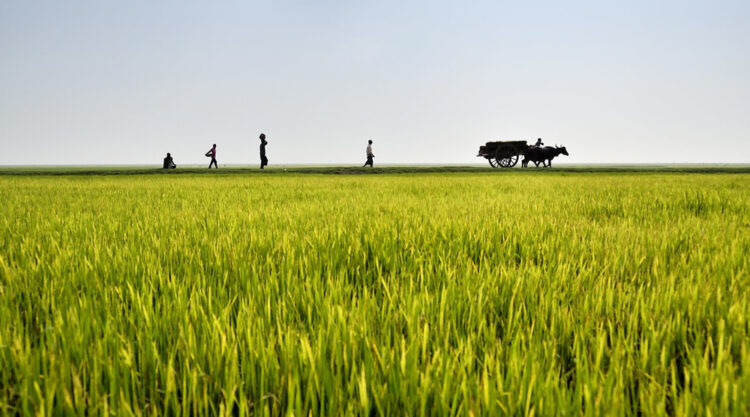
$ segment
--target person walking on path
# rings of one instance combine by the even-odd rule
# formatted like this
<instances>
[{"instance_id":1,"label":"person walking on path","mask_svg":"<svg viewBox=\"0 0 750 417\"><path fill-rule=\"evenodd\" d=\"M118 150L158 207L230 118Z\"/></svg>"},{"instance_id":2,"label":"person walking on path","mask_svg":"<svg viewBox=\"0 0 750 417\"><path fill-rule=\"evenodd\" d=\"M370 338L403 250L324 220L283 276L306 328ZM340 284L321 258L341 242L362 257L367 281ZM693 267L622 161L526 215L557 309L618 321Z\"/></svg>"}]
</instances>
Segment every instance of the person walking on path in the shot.
<instances>
[{"instance_id":1,"label":"person walking on path","mask_svg":"<svg viewBox=\"0 0 750 417\"><path fill-rule=\"evenodd\" d=\"M176 165L174 164L173 159L170 153L167 153L167 154L163 161L163 169L175 169Z\"/></svg>"},{"instance_id":2,"label":"person walking on path","mask_svg":"<svg viewBox=\"0 0 750 417\"><path fill-rule=\"evenodd\" d=\"M262 132L259 137L259 138L261 142L260 147L260 156L261 162L260 167L261 171L264 167L268 165L268 160L266 156L266 146L268 142L266 140L266 135Z\"/></svg>"},{"instance_id":3,"label":"person walking on path","mask_svg":"<svg viewBox=\"0 0 750 417\"><path fill-rule=\"evenodd\" d=\"M204 155L207 157L211 157L211 161L209 165L208 169L211 169L212 164L218 170L218 166L216 158L216 144L213 144L213 147Z\"/></svg>"},{"instance_id":4,"label":"person walking on path","mask_svg":"<svg viewBox=\"0 0 750 417\"><path fill-rule=\"evenodd\" d=\"M366 153L367 159L364 165L362 166L364 167L368 166L373 167L373 161L374 155L372 151L372 145L373 141L369 139L368 144L368 145L366 149Z\"/></svg>"}]
</instances>

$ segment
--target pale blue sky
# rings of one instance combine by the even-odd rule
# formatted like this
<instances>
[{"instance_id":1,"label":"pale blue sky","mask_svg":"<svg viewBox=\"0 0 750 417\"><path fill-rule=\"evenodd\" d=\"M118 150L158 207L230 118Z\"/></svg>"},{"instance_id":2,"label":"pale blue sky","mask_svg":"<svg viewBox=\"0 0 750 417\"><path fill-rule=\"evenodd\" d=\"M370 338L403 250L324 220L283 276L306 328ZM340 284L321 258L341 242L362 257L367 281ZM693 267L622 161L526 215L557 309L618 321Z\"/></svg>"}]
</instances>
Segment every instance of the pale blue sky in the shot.
<instances>
[{"instance_id":1,"label":"pale blue sky","mask_svg":"<svg viewBox=\"0 0 750 417\"><path fill-rule=\"evenodd\" d=\"M483 163L475 154L486 140L543 138L548 144L565 144L572 155L559 162L577 163L670 162L750 163L750 1L411 1L103 1L67 1L2 0L0 10L0 164L158 164L168 150L179 164L209 163L202 154L217 142L219 163L257 164L259 132L267 133L270 164L314 163L363 164L366 139L373 139L377 163Z\"/></svg>"}]
</instances>

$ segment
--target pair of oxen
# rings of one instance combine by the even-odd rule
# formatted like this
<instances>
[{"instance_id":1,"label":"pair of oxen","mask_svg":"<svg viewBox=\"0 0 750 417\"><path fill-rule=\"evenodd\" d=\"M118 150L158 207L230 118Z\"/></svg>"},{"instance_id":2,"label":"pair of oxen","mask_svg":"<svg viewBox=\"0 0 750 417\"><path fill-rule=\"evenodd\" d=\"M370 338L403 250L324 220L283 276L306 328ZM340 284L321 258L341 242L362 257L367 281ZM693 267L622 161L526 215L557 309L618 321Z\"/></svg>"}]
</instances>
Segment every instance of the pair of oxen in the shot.
<instances>
[{"instance_id":1,"label":"pair of oxen","mask_svg":"<svg viewBox=\"0 0 750 417\"><path fill-rule=\"evenodd\" d=\"M522 167L527 167L529 162L533 162L537 168L540 163L545 167L551 167L551 160L562 154L567 156L569 155L565 147L561 147L556 145L557 146L532 147L524 152L524 158L522 161Z\"/></svg>"}]
</instances>

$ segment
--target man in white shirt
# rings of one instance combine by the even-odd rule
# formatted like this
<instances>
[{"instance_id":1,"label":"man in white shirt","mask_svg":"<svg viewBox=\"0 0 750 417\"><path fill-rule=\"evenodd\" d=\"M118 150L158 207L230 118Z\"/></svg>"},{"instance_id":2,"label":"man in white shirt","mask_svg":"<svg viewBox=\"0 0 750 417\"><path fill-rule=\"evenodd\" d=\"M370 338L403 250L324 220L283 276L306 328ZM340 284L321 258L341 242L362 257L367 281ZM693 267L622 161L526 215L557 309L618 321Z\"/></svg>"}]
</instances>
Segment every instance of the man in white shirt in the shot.
<instances>
[{"instance_id":1,"label":"man in white shirt","mask_svg":"<svg viewBox=\"0 0 750 417\"><path fill-rule=\"evenodd\" d=\"M374 155L372 151L372 145L373 141L369 139L368 144L368 145L366 149L366 154L367 158L366 162L363 167L369 166L368 165L373 168L373 161Z\"/></svg>"}]
</instances>

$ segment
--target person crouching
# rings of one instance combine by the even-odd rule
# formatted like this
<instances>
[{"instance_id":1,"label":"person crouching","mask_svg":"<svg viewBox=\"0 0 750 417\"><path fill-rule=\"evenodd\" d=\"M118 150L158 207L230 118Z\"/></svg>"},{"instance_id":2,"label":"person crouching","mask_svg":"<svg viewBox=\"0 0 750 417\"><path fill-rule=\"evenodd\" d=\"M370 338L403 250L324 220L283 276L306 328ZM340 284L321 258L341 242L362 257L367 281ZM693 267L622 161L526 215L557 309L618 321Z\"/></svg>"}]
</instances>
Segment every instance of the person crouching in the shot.
<instances>
[{"instance_id":1,"label":"person crouching","mask_svg":"<svg viewBox=\"0 0 750 417\"><path fill-rule=\"evenodd\" d=\"M174 164L173 159L170 153L167 153L167 154L163 161L163 169L175 169L176 165Z\"/></svg>"}]
</instances>

